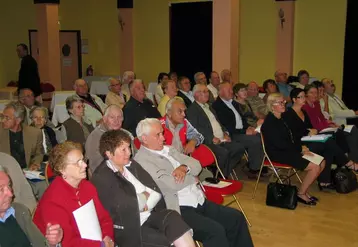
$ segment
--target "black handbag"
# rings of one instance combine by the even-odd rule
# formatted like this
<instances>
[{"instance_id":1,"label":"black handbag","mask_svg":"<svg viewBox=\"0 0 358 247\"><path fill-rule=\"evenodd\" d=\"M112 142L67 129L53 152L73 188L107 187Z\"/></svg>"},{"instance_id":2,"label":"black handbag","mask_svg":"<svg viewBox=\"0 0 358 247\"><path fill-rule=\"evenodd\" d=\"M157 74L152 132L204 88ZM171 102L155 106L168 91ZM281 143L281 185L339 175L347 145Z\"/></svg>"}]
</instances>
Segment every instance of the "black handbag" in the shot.
<instances>
[{"instance_id":1,"label":"black handbag","mask_svg":"<svg viewBox=\"0 0 358 247\"><path fill-rule=\"evenodd\" d=\"M266 205L269 206L284 208L294 210L297 206L297 187L290 184L284 184L278 183L277 181L274 183L269 183L267 186Z\"/></svg>"},{"instance_id":2,"label":"black handbag","mask_svg":"<svg viewBox=\"0 0 358 247\"><path fill-rule=\"evenodd\" d=\"M335 186L338 193L346 194L356 190L357 188L357 178L353 171L345 167L340 167L333 171L333 182Z\"/></svg>"}]
</instances>

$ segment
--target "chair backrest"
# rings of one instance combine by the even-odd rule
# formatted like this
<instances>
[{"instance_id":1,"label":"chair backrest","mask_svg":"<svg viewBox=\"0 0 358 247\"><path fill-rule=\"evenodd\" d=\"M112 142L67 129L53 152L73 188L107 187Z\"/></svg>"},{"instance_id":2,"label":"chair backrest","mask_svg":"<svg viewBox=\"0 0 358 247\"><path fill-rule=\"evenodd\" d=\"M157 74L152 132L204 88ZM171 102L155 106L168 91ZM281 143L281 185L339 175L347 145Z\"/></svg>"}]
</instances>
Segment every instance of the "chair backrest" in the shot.
<instances>
[{"instance_id":1,"label":"chair backrest","mask_svg":"<svg viewBox=\"0 0 358 247\"><path fill-rule=\"evenodd\" d=\"M135 147L139 150L140 149L141 143L138 138L139 137L135 137L133 142L134 142Z\"/></svg>"},{"instance_id":2,"label":"chair backrest","mask_svg":"<svg viewBox=\"0 0 358 247\"><path fill-rule=\"evenodd\" d=\"M155 94L158 83L156 82L150 82L148 86L148 92L152 93L154 96Z\"/></svg>"},{"instance_id":3,"label":"chair backrest","mask_svg":"<svg viewBox=\"0 0 358 247\"><path fill-rule=\"evenodd\" d=\"M215 162L215 157L211 150L205 145L199 145L192 154L191 157L199 161L201 165L204 168L213 165Z\"/></svg>"},{"instance_id":4,"label":"chair backrest","mask_svg":"<svg viewBox=\"0 0 358 247\"><path fill-rule=\"evenodd\" d=\"M51 167L47 161L47 163L45 167L45 177L47 184L50 184L52 180L55 176L54 172L53 172Z\"/></svg>"}]
</instances>

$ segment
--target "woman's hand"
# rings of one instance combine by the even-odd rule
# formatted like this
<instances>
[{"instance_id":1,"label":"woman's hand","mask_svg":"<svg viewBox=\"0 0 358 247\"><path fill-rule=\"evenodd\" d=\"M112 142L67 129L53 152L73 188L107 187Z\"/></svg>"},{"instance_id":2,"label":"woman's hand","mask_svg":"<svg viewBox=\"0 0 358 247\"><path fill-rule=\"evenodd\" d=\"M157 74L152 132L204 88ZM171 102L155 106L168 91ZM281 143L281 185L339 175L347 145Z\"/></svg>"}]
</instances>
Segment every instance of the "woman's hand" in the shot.
<instances>
[{"instance_id":1,"label":"woman's hand","mask_svg":"<svg viewBox=\"0 0 358 247\"><path fill-rule=\"evenodd\" d=\"M311 153L308 147L303 145L302 148L302 154L304 155L313 156L313 153Z\"/></svg>"},{"instance_id":2,"label":"woman's hand","mask_svg":"<svg viewBox=\"0 0 358 247\"><path fill-rule=\"evenodd\" d=\"M112 239L110 237L106 236L103 240L103 241L105 245L105 247L114 247L114 243Z\"/></svg>"},{"instance_id":3,"label":"woman's hand","mask_svg":"<svg viewBox=\"0 0 358 247\"><path fill-rule=\"evenodd\" d=\"M315 129L309 129L309 134L307 135L312 136L317 135L318 131Z\"/></svg>"}]
</instances>

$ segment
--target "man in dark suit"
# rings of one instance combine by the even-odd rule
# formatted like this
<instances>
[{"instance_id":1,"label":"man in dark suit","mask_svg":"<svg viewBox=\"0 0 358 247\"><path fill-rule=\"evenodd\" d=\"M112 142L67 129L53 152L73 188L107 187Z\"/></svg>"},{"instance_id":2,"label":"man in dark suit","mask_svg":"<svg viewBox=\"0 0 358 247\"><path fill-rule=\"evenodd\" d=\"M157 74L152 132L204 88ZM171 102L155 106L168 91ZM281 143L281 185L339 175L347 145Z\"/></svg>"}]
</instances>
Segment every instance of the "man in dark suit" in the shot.
<instances>
[{"instance_id":1,"label":"man in dark suit","mask_svg":"<svg viewBox=\"0 0 358 247\"><path fill-rule=\"evenodd\" d=\"M195 84L193 91L195 100L187 110L187 118L192 125L204 136L204 143L210 147L214 153L223 172L225 177L230 175L231 171L235 168L240 161L243 155L245 150L243 145L237 142L232 142L228 131L221 125L216 116L214 109L208 105L209 95L209 91L205 84Z\"/></svg>"},{"instance_id":2,"label":"man in dark suit","mask_svg":"<svg viewBox=\"0 0 358 247\"><path fill-rule=\"evenodd\" d=\"M220 122L229 132L233 140L243 145L247 149L249 156L249 167L250 169L249 174L249 178L256 178L256 175L261 167L262 161L264 155L263 151L260 137L253 127L249 127L245 119L241 117L239 111L239 107L237 102L233 100L233 91L230 82L225 82L219 85L219 96L213 104L212 106L215 110L217 112L217 116Z\"/></svg>"},{"instance_id":3,"label":"man in dark suit","mask_svg":"<svg viewBox=\"0 0 358 247\"><path fill-rule=\"evenodd\" d=\"M184 101L186 108L187 108L191 105L194 100L193 94L191 90L191 85L190 81L188 77L183 76L181 77L180 77L178 81L178 85L179 91L177 92L177 96L181 97Z\"/></svg>"},{"instance_id":4,"label":"man in dark suit","mask_svg":"<svg viewBox=\"0 0 358 247\"><path fill-rule=\"evenodd\" d=\"M125 105L123 109L124 120L123 124L123 128L131 132L134 137L136 137L136 128L138 123L142 120L146 118L160 118L161 116L159 112L153 103L153 102L148 99L146 99L145 90L142 80L137 79L129 83L129 88L131 96L129 100Z\"/></svg>"},{"instance_id":5,"label":"man in dark suit","mask_svg":"<svg viewBox=\"0 0 358 247\"><path fill-rule=\"evenodd\" d=\"M34 94L35 98L41 95L40 79L39 75L38 66L36 61L32 56L28 54L28 49L27 45L23 44L19 44L17 47L17 53L19 58L21 58L21 67L19 72L18 85L18 90L22 89L23 88L27 88L31 89Z\"/></svg>"}]
</instances>

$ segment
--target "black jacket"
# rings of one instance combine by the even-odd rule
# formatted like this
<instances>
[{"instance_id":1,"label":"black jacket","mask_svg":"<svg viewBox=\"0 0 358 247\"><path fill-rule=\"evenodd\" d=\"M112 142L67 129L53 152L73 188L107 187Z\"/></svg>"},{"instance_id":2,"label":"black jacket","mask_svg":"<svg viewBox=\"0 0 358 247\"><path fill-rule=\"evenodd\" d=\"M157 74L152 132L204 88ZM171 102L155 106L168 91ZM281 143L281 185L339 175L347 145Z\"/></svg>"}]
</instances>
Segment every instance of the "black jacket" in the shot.
<instances>
[{"instance_id":1,"label":"black jacket","mask_svg":"<svg viewBox=\"0 0 358 247\"><path fill-rule=\"evenodd\" d=\"M105 209L109 212L114 224L115 225L123 227L123 229L116 229L119 227L114 227L114 236L116 244L122 247L142 246L142 241L140 220L140 216L138 208L138 202L135 187L119 173L115 173L107 166L106 161L103 161L96 169L93 174L91 180L98 192L99 198ZM132 160L132 164L126 168L143 184L143 185L162 194L159 188L152 178L136 161ZM159 211L167 208L166 207L163 196L154 209L154 211Z\"/></svg>"},{"instance_id":2,"label":"black jacket","mask_svg":"<svg viewBox=\"0 0 358 247\"><path fill-rule=\"evenodd\" d=\"M199 105L195 100L187 110L186 114L189 121L197 130L200 133L204 136L204 144L210 144L214 143L212 141L214 137L213 132L213 130L209 119L204 111L200 105ZM210 106L210 110L214 115L221 126L224 133L225 132L227 131L223 125L222 126L218 118L214 109Z\"/></svg>"},{"instance_id":3,"label":"black jacket","mask_svg":"<svg viewBox=\"0 0 358 247\"><path fill-rule=\"evenodd\" d=\"M31 89L33 92L35 97L36 97L42 93L40 85L40 80L37 62L36 61L31 55L27 55L22 58L21 63L21 67L19 72L18 85L18 89L27 88Z\"/></svg>"},{"instance_id":4,"label":"black jacket","mask_svg":"<svg viewBox=\"0 0 358 247\"><path fill-rule=\"evenodd\" d=\"M192 103L192 101L183 93L179 90L177 94L177 96L182 98L183 99L185 104L188 109L189 107Z\"/></svg>"},{"instance_id":5,"label":"black jacket","mask_svg":"<svg viewBox=\"0 0 358 247\"><path fill-rule=\"evenodd\" d=\"M237 130L236 127L236 121L234 112L226 105L220 97L217 97L216 101L214 102L212 106L215 110L217 112L217 116L221 124L229 131L230 135L239 134L245 134L246 130L249 126L245 118L244 119L240 113L239 105L236 101L232 100L232 104L238 113L241 117L243 125L243 129Z\"/></svg>"}]
</instances>

